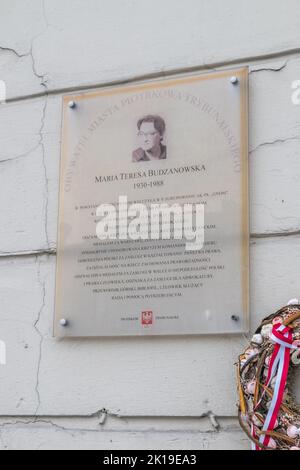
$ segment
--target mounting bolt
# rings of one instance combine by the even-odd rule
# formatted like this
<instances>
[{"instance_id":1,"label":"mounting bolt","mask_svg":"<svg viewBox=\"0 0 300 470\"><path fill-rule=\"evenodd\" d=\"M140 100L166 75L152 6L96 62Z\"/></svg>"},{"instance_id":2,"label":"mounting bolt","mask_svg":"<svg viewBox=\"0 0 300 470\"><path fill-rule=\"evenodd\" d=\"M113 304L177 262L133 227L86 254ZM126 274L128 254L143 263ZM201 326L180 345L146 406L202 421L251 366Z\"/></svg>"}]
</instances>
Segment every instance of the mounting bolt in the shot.
<instances>
[{"instance_id":1,"label":"mounting bolt","mask_svg":"<svg viewBox=\"0 0 300 470\"><path fill-rule=\"evenodd\" d=\"M75 101L69 101L68 104L69 108L73 109L77 106L76 105Z\"/></svg>"},{"instance_id":2,"label":"mounting bolt","mask_svg":"<svg viewBox=\"0 0 300 470\"><path fill-rule=\"evenodd\" d=\"M68 322L67 319L63 318L59 320L59 324L64 327L67 326Z\"/></svg>"},{"instance_id":3,"label":"mounting bolt","mask_svg":"<svg viewBox=\"0 0 300 470\"><path fill-rule=\"evenodd\" d=\"M236 322L239 321L239 316L235 315L232 315L231 318L231 320L236 321Z\"/></svg>"},{"instance_id":4,"label":"mounting bolt","mask_svg":"<svg viewBox=\"0 0 300 470\"><path fill-rule=\"evenodd\" d=\"M237 84L238 82L238 78L236 76L232 76L230 79L230 82L233 84Z\"/></svg>"}]
</instances>

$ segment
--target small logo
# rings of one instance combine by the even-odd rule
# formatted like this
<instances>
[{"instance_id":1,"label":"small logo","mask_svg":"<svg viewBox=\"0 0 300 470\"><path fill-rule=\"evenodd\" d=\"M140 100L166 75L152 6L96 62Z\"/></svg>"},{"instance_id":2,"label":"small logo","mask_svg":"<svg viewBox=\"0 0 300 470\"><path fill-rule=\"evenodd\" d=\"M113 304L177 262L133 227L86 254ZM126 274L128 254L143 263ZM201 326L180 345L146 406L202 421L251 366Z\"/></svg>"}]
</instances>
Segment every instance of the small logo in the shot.
<instances>
[{"instance_id":1,"label":"small logo","mask_svg":"<svg viewBox=\"0 0 300 470\"><path fill-rule=\"evenodd\" d=\"M296 80L292 82L291 87L291 88L295 90L292 94L291 98L294 105L299 105L300 103L300 80Z\"/></svg>"},{"instance_id":2,"label":"small logo","mask_svg":"<svg viewBox=\"0 0 300 470\"><path fill-rule=\"evenodd\" d=\"M152 325L153 323L153 312L151 311L142 311L141 316L141 321L142 325Z\"/></svg>"}]
</instances>

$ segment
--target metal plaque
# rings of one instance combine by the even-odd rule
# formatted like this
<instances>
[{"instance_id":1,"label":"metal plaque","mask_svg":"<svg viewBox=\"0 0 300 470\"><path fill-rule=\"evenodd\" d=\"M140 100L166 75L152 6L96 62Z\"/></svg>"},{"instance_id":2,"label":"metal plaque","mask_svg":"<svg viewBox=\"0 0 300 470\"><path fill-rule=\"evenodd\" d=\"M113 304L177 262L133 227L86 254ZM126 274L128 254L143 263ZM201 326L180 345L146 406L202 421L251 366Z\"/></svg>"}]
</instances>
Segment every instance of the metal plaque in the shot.
<instances>
[{"instance_id":1,"label":"metal plaque","mask_svg":"<svg viewBox=\"0 0 300 470\"><path fill-rule=\"evenodd\" d=\"M248 68L241 68L204 74L192 73L130 84L107 87L97 91L64 96L61 158L54 332L56 336L178 335L187 334L210 334L243 332L248 330L249 274L248 146Z\"/></svg>"}]
</instances>

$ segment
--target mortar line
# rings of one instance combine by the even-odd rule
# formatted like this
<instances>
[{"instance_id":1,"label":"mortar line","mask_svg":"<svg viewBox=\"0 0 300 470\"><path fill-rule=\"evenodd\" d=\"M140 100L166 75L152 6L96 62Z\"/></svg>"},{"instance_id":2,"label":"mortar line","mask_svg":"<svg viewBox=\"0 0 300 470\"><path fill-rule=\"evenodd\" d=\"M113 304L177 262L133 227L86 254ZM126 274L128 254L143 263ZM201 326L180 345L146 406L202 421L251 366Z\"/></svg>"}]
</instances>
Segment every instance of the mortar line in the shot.
<instances>
[{"instance_id":1,"label":"mortar line","mask_svg":"<svg viewBox=\"0 0 300 470\"><path fill-rule=\"evenodd\" d=\"M188 67L171 68L168 70L162 70L155 72L119 79L104 82L58 88L37 93L9 98L4 103L11 103L24 101L47 96L45 95L52 96L77 92L79 93L84 91L95 90L111 86L129 84L151 79L157 79L165 77L169 77L178 74L209 71L218 68L234 66L246 66L253 62L259 63L267 60L284 58L288 56L297 58L300 54L300 48L294 48L256 56L249 56L226 60L226 61L213 62L208 64L196 65ZM272 71L271 69L265 70L261 71ZM275 69L274 72L281 71ZM255 72L259 72L259 70L255 70Z\"/></svg>"}]
</instances>

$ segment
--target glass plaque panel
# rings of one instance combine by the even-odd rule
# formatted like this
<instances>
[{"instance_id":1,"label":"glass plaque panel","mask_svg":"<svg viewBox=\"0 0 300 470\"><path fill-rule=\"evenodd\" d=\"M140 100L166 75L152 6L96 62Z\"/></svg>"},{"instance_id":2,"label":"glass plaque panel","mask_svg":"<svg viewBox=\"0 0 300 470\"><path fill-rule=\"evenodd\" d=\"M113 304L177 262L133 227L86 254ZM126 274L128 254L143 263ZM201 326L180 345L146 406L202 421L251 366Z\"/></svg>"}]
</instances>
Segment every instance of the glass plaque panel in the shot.
<instances>
[{"instance_id":1,"label":"glass plaque panel","mask_svg":"<svg viewBox=\"0 0 300 470\"><path fill-rule=\"evenodd\" d=\"M248 68L241 68L204 74L196 73L103 88L97 91L63 96L62 152L61 157L54 334L60 336L168 335L234 333L248 331L249 263L248 159Z\"/></svg>"}]
</instances>

